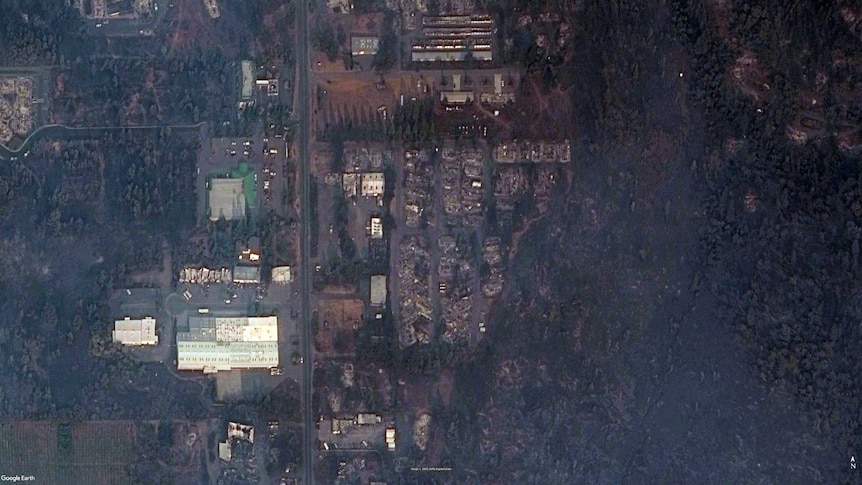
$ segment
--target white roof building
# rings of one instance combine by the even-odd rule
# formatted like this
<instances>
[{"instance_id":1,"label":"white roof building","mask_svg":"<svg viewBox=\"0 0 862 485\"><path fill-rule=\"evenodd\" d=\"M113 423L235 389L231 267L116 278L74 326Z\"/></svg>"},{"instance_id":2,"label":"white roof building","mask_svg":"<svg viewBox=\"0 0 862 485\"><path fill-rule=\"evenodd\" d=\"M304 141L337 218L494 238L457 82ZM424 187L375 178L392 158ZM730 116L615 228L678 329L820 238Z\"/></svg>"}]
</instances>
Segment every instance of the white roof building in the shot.
<instances>
[{"instance_id":1,"label":"white roof building","mask_svg":"<svg viewBox=\"0 0 862 485\"><path fill-rule=\"evenodd\" d=\"M379 239L383 238L384 233L383 232L383 227L382 218L378 217L371 217L370 222L370 234L372 239Z\"/></svg>"},{"instance_id":2,"label":"white roof building","mask_svg":"<svg viewBox=\"0 0 862 485\"><path fill-rule=\"evenodd\" d=\"M383 173L377 172L373 172L371 173L366 173L361 175L361 195L365 197L378 197L383 195L385 187L385 178Z\"/></svg>"},{"instance_id":3,"label":"white roof building","mask_svg":"<svg viewBox=\"0 0 862 485\"><path fill-rule=\"evenodd\" d=\"M115 327L112 333L113 341L128 346L157 345L158 341L155 331L155 319L151 317L145 317L141 319L133 319L126 317L125 319L115 321Z\"/></svg>"},{"instance_id":4,"label":"white roof building","mask_svg":"<svg viewBox=\"0 0 862 485\"><path fill-rule=\"evenodd\" d=\"M418 62L451 61L464 61L467 56L467 48L464 46L423 46L414 44L411 54L411 61ZM474 46L470 52L473 58L479 61L492 61L493 55L490 46Z\"/></svg>"},{"instance_id":5,"label":"white roof building","mask_svg":"<svg viewBox=\"0 0 862 485\"><path fill-rule=\"evenodd\" d=\"M277 367L279 363L278 334L278 322L276 316L246 317L224 317L205 315L189 316L189 332L177 332L177 370L201 370L206 373L213 373L224 370L239 369L268 368Z\"/></svg>"},{"instance_id":6,"label":"white roof building","mask_svg":"<svg viewBox=\"0 0 862 485\"><path fill-rule=\"evenodd\" d=\"M351 54L354 56L362 56L367 55L371 56L377 53L379 46L379 37L373 36L358 36L351 36Z\"/></svg>"},{"instance_id":7,"label":"white roof building","mask_svg":"<svg viewBox=\"0 0 862 485\"><path fill-rule=\"evenodd\" d=\"M474 101L475 97L473 91L441 91L440 96L441 102L445 104L455 105L460 104L466 104Z\"/></svg>"},{"instance_id":8,"label":"white roof building","mask_svg":"<svg viewBox=\"0 0 862 485\"><path fill-rule=\"evenodd\" d=\"M385 302L387 293L386 282L386 276L382 275L372 275L370 278L370 306L382 306Z\"/></svg>"},{"instance_id":9,"label":"white roof building","mask_svg":"<svg viewBox=\"0 0 862 485\"><path fill-rule=\"evenodd\" d=\"M388 451L394 451L396 446L396 428L386 428L385 433L385 439Z\"/></svg>"},{"instance_id":10,"label":"white roof building","mask_svg":"<svg viewBox=\"0 0 862 485\"><path fill-rule=\"evenodd\" d=\"M286 284L292 280L291 267L289 266L278 266L272 268L271 275L271 280L273 284Z\"/></svg>"},{"instance_id":11,"label":"white roof building","mask_svg":"<svg viewBox=\"0 0 862 485\"><path fill-rule=\"evenodd\" d=\"M218 454L220 459L226 462L230 462L232 458L232 453L230 441L226 439L226 441L218 443Z\"/></svg>"},{"instance_id":12,"label":"white roof building","mask_svg":"<svg viewBox=\"0 0 862 485\"><path fill-rule=\"evenodd\" d=\"M238 178L213 178L211 182L209 193L209 219L214 222L222 216L227 220L239 219L245 216L246 208L246 200L243 191L243 180Z\"/></svg>"}]
</instances>

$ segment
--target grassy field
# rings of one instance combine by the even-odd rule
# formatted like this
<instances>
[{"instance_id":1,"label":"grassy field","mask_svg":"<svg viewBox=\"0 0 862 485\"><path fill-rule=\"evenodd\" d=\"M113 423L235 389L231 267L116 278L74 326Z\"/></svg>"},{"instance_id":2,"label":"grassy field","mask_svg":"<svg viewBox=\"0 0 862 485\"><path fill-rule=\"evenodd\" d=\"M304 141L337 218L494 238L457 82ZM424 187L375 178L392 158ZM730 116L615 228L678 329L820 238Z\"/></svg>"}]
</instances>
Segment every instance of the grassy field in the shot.
<instances>
[{"instance_id":1,"label":"grassy field","mask_svg":"<svg viewBox=\"0 0 862 485\"><path fill-rule=\"evenodd\" d=\"M47 422L19 422L0 425L0 469L16 474L36 476L36 483L64 484L74 485L78 484L109 485L131 483L129 475L129 465L134 455L134 442L136 431L134 424L128 421L94 421L68 426Z\"/></svg>"}]
</instances>

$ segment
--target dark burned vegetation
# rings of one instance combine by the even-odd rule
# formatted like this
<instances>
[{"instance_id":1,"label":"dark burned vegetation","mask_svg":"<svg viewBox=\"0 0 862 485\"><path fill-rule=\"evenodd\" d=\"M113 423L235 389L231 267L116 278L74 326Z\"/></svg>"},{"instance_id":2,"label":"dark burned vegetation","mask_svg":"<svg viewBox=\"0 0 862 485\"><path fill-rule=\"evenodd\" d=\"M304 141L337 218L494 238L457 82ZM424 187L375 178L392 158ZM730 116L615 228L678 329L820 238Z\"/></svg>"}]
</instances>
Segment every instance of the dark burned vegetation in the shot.
<instances>
[{"instance_id":1,"label":"dark burned vegetation","mask_svg":"<svg viewBox=\"0 0 862 485\"><path fill-rule=\"evenodd\" d=\"M92 126L140 124L193 123L230 119L235 110L235 96L232 89L235 67L214 48L164 59L152 59L101 57L82 59L74 62L67 74L61 75L64 85L55 102L55 115L59 120Z\"/></svg>"},{"instance_id":2,"label":"dark burned vegetation","mask_svg":"<svg viewBox=\"0 0 862 485\"><path fill-rule=\"evenodd\" d=\"M2 361L3 390L2 413L5 417L78 419L98 417L109 418L141 416L191 416L203 413L201 388L191 383L165 385L170 375L126 357L105 340L111 320L106 302L115 286L125 281L131 271L160 265L162 240L175 240L193 221L193 194L188 194L193 174L196 136L138 131L109 134L93 141L44 140L33 147L28 157L0 167L0 186L4 187L0 243L6 249L1 263L7 276L2 283L0 303L7 313L0 336L7 358ZM168 389L161 400L144 398L146 389Z\"/></svg>"},{"instance_id":3,"label":"dark burned vegetation","mask_svg":"<svg viewBox=\"0 0 862 485\"><path fill-rule=\"evenodd\" d=\"M708 125L707 150L699 171L708 195L705 207L709 216L701 232L710 263L708 276L725 302L726 318L755 352L757 373L765 386L797 396L809 424L823 433L830 448L851 451L862 445L862 422L858 413L862 399L862 368L857 349L860 336L859 274L860 216L862 212L862 178L857 157L834 138L818 139L799 146L784 134L798 113L817 104L818 94L823 93L827 123L841 131L847 123L858 131L858 121L843 115L852 105L843 86L857 71L833 59L858 50L859 40L842 21L835 3L797 2L779 8L764 1L730 12L712 12L678 3L673 10L677 28L693 59L697 59L695 100L704 108ZM745 98L726 79L735 57L750 47L771 70L767 79L771 93L760 102ZM728 22L734 43L719 37L721 22Z\"/></svg>"},{"instance_id":4,"label":"dark burned vegetation","mask_svg":"<svg viewBox=\"0 0 862 485\"><path fill-rule=\"evenodd\" d=\"M156 232L176 233L194 224L193 215L189 209L195 204L193 172L194 161L197 153L197 142L185 137L176 137L163 132L155 136L143 136L131 143L108 145L108 160L123 160L127 163L110 163L108 191L117 218L121 220L146 221L158 228ZM129 133L121 136L131 138L138 138Z\"/></svg>"},{"instance_id":5,"label":"dark burned vegetation","mask_svg":"<svg viewBox=\"0 0 862 485\"><path fill-rule=\"evenodd\" d=\"M436 457L448 483L676 483L839 482L850 455L862 448L860 249L862 234L862 116L858 104L860 12L844 2L584 1L479 0L497 23L498 60L521 68L517 101L504 106L487 139L571 139L573 172L561 170L550 207L540 218L534 194L523 193L510 211L487 205L484 214L492 233L518 252L479 349L436 343L399 350L392 310L332 344L337 352L356 350L358 380L369 380L380 365L420 387L454 373L456 393L428 393ZM194 163L198 132L179 128L107 132L88 141L46 139L30 147L29 155L0 165L0 306L4 314L0 332L0 416L11 419L198 418L208 415L209 389L169 376L162 365L138 363L109 342L109 292L127 283L131 272L160 266L166 240L181 260L220 266L235 262L237 244L259 233L265 242L289 220L272 216L213 222L198 249L180 243L194 224ZM72 125L187 124L209 121L215 134L250 133L260 120L255 107L237 114L236 59L293 61L289 24L295 7L278 2L224 2L222 24L189 14L192 2L178 3L177 29L165 44L143 44L129 57L121 40L90 36L64 0L12 1L0 21L0 65L50 65L56 68L51 120ZM391 112L330 125L324 137L338 144L350 139L435 148L464 122L431 99L406 101ZM335 190L331 215L339 240L314 282L348 284L388 270L387 264L364 262L347 229L349 202ZM177 444L171 426L146 425L134 475L169 481L168 468L194 463L186 454L162 464L158 450ZM227 402L227 412L246 420L269 414L297 421L298 390L281 388L257 402ZM401 413L402 391L366 394L357 387L343 396L352 413L368 402L378 411ZM281 449L266 462L273 473L299 461L299 432L289 426L272 439ZM374 67L382 72L397 66L397 20L387 12ZM311 30L313 45L335 60L349 33L321 24ZM312 255L331 250L319 247L318 193L330 188L311 182ZM408 427L397 456L418 464L430 458L412 446ZM316 381L340 387L341 367L317 368ZM382 10L385 1L355 1L356 12ZM288 124L289 109L280 104L266 115ZM403 470L401 483L437 480ZM480 131L472 129L455 143L478 141ZM417 262L413 273L427 277L429 268ZM339 155L331 167L334 173L345 169ZM67 429L60 435L64 448L72 443Z\"/></svg>"},{"instance_id":6,"label":"dark burned vegetation","mask_svg":"<svg viewBox=\"0 0 862 485\"><path fill-rule=\"evenodd\" d=\"M84 54L84 43L81 34L84 29L84 24L77 11L67 2L60 0L13 0L4 4L4 15L0 16L0 53L0 65L6 66L21 65L51 65L64 64Z\"/></svg>"},{"instance_id":7,"label":"dark burned vegetation","mask_svg":"<svg viewBox=\"0 0 862 485\"><path fill-rule=\"evenodd\" d=\"M581 62L567 67L562 83L570 84L580 149L573 157L577 173L569 192L554 204L556 210L522 235L507 294L495 315L490 341L477 359L459 370L457 397L443 415L448 453L444 459L466 481L574 483L624 481L700 482L775 479L833 482L843 475L849 455L860 446L860 387L858 282L862 185L853 135L859 127L852 98L855 61L846 61L859 45L834 4L795 2L781 6L760 2L723 8L712 2L677 2L651 6L625 1L589 4L565 17L577 28L570 38ZM529 39L524 32L526 47L518 57L530 59ZM795 131L805 131L808 138L798 143Z\"/></svg>"}]
</instances>

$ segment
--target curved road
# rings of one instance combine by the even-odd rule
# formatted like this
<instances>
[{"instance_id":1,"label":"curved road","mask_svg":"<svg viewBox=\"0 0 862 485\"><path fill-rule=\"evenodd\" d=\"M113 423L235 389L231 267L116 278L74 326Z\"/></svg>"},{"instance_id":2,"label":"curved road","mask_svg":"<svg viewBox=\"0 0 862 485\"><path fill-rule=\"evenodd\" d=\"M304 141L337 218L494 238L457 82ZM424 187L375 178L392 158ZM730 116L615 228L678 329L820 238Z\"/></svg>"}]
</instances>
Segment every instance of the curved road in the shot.
<instances>
[{"instance_id":1,"label":"curved road","mask_svg":"<svg viewBox=\"0 0 862 485\"><path fill-rule=\"evenodd\" d=\"M25 154L37 140L47 137L69 140L74 139L89 139L96 138L109 131L137 130L156 130L160 129L187 130L199 129L206 125L206 121L191 125L138 125L116 126L78 127L72 127L56 124L39 127L25 139L21 146L14 151L0 143L0 160L9 160Z\"/></svg>"}]
</instances>

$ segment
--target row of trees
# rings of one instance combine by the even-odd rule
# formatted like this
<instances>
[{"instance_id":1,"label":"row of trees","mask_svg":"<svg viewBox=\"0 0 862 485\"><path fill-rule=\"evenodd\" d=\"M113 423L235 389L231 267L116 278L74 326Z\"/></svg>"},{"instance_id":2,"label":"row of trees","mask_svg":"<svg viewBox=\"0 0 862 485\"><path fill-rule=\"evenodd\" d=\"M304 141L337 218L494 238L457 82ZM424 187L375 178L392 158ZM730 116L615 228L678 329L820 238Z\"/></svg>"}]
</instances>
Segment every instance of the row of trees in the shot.
<instances>
[{"instance_id":1,"label":"row of trees","mask_svg":"<svg viewBox=\"0 0 862 485\"><path fill-rule=\"evenodd\" d=\"M393 117L392 138L396 140L403 140L409 143L418 143L423 144L432 141L436 135L434 119L434 111L435 99L430 97L416 100L405 100L404 104L397 107Z\"/></svg>"},{"instance_id":2,"label":"row of trees","mask_svg":"<svg viewBox=\"0 0 862 485\"><path fill-rule=\"evenodd\" d=\"M399 44L397 31L398 27L397 22L397 18L393 12L387 10L384 15L382 25L382 29L377 52L375 55L372 63L375 68L382 71L388 70L394 67L398 61Z\"/></svg>"}]
</instances>

